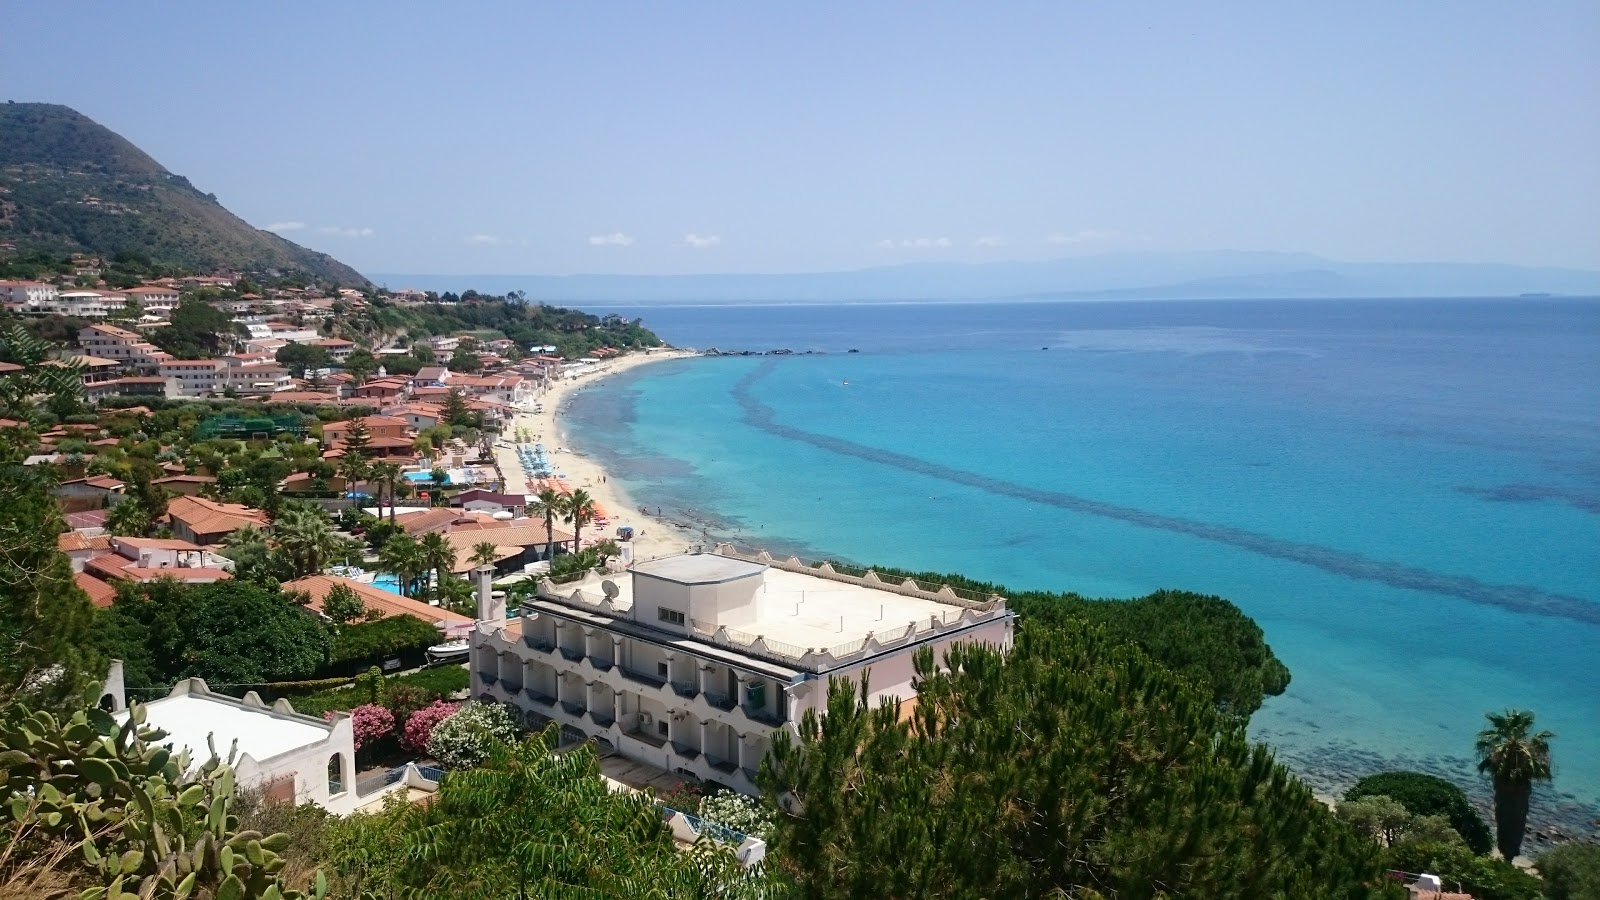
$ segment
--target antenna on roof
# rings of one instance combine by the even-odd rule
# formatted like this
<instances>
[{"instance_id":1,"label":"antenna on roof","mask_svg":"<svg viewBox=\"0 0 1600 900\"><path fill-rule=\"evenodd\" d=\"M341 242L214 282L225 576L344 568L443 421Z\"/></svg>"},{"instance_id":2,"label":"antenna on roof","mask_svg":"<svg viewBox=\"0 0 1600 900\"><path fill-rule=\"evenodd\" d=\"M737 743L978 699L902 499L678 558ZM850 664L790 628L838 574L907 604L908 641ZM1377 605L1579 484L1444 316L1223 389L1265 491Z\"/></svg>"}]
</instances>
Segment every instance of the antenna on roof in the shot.
<instances>
[{"instance_id":1,"label":"antenna on roof","mask_svg":"<svg viewBox=\"0 0 1600 900\"><path fill-rule=\"evenodd\" d=\"M602 581L602 590L604 594L608 599L614 600L620 595L620 590L617 584L608 579Z\"/></svg>"}]
</instances>

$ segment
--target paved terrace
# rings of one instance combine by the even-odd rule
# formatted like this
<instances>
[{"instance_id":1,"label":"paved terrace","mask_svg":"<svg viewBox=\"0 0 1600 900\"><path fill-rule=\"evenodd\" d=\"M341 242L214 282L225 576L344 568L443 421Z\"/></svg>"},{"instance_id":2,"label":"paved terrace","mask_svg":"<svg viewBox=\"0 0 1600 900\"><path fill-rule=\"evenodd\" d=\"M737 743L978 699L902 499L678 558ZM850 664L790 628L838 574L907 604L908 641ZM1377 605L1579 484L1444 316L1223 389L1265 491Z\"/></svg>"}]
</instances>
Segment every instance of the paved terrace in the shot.
<instances>
[{"instance_id":1,"label":"paved terrace","mask_svg":"<svg viewBox=\"0 0 1600 900\"><path fill-rule=\"evenodd\" d=\"M724 556L767 565L757 603L757 618L736 630L719 628L718 623L691 621L694 637L724 646L750 645L759 637L766 652L757 654L814 669L816 657L825 653L833 663L863 650L869 640L880 646L1007 615L1004 598L961 597L946 589L941 591L907 583L881 581L870 573L861 577L805 565L797 560L777 560L763 555L736 553L725 547L718 550ZM633 579L626 573L593 575L558 585L541 582L540 598L624 619L633 605ZM615 598L605 603L605 581L615 585Z\"/></svg>"}]
</instances>

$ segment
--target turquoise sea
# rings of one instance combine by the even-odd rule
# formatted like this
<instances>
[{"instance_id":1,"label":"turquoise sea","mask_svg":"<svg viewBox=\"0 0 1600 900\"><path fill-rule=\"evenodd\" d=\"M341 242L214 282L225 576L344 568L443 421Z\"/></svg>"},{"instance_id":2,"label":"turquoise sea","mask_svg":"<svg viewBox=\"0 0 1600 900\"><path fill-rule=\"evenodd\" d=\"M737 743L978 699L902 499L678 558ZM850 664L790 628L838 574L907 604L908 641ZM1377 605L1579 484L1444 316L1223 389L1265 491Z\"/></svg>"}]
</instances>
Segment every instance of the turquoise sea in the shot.
<instances>
[{"instance_id":1,"label":"turquoise sea","mask_svg":"<svg viewBox=\"0 0 1600 900\"><path fill-rule=\"evenodd\" d=\"M639 503L718 535L816 557L963 573L1009 585L1126 598L1166 586L1224 595L1254 617L1294 675L1291 687L1254 716L1251 732L1319 786L1332 787L1378 767L1422 767L1473 785L1471 746L1484 711L1511 706L1536 710L1540 724L1555 731L1556 783L1539 798L1546 814L1600 808L1600 301L1480 300L813 305L605 308L639 317L674 345L731 350L793 349L795 355L705 358L647 366L578 392L564 415L574 447L598 457Z\"/></svg>"}]
</instances>

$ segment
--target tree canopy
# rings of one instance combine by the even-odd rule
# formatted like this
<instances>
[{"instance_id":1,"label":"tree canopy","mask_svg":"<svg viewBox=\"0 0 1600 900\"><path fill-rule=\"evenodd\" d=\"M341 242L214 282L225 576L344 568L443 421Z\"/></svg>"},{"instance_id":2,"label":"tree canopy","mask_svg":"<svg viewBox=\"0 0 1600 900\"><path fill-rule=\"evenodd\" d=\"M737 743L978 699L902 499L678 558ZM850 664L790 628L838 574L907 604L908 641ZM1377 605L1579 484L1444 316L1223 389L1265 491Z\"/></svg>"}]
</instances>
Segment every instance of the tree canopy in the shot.
<instances>
[{"instance_id":1,"label":"tree canopy","mask_svg":"<svg viewBox=\"0 0 1600 900\"><path fill-rule=\"evenodd\" d=\"M1075 623L1102 626L1112 637L1135 644L1175 673L1209 693L1219 709L1246 719L1260 707L1265 697L1282 694L1291 680L1288 668L1274 655L1261 628L1230 601L1220 597L1165 589L1133 600L1089 599L1070 592L1018 591L997 584L969 579L955 574L907 571L890 567L872 567L879 575L898 579L910 577L920 582L1004 596L1026 625Z\"/></svg>"},{"instance_id":2,"label":"tree canopy","mask_svg":"<svg viewBox=\"0 0 1600 900\"><path fill-rule=\"evenodd\" d=\"M867 706L846 681L832 684L825 718L808 711L796 742L780 729L759 777L764 793L787 800L772 842L779 879L807 898L904 897L1294 897L1355 898L1386 896L1378 848L1340 823L1261 746L1246 741L1241 720L1218 710L1207 695L1174 677L1146 654L1096 627L1023 629L1010 656L990 647L956 645L938 667L930 650L918 654L915 707Z\"/></svg>"},{"instance_id":3,"label":"tree canopy","mask_svg":"<svg viewBox=\"0 0 1600 900\"><path fill-rule=\"evenodd\" d=\"M1387 796L1402 806L1410 813L1417 816L1440 815L1445 817L1467 845L1477 854L1487 854L1495 845L1487 825L1461 789L1443 778L1418 772L1396 771L1365 776L1346 792L1345 800L1352 801L1371 796Z\"/></svg>"},{"instance_id":4,"label":"tree canopy","mask_svg":"<svg viewBox=\"0 0 1600 900\"><path fill-rule=\"evenodd\" d=\"M124 586L115 604L100 615L113 623L110 630L122 636L123 645L106 649L157 680L150 684L136 684L130 675L129 688L145 688L144 695L157 693L183 678L199 676L223 690L232 685L256 685L309 678L328 662L330 642L323 623L288 600L281 592L255 583L232 580L188 587L166 578L154 583Z\"/></svg>"}]
</instances>

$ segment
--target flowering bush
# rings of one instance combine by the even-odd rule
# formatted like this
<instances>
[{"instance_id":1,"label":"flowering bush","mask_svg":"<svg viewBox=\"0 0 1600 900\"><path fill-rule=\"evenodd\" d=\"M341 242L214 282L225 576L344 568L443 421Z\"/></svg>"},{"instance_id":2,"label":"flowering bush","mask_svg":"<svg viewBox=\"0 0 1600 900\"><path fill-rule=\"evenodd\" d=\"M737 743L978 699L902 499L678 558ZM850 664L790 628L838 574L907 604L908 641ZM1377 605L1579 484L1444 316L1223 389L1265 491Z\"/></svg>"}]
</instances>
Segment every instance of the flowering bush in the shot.
<instances>
[{"instance_id":1,"label":"flowering bush","mask_svg":"<svg viewBox=\"0 0 1600 900\"><path fill-rule=\"evenodd\" d=\"M698 814L702 819L751 836L763 837L771 831L775 824L772 813L755 798L727 790L721 790L701 798Z\"/></svg>"},{"instance_id":2,"label":"flowering bush","mask_svg":"<svg viewBox=\"0 0 1600 900\"><path fill-rule=\"evenodd\" d=\"M392 734L395 726L395 719L389 709L377 704L365 704L350 710L354 737L354 748L359 751L365 746L370 746Z\"/></svg>"},{"instance_id":3,"label":"flowering bush","mask_svg":"<svg viewBox=\"0 0 1600 900\"><path fill-rule=\"evenodd\" d=\"M426 745L429 754L449 769L462 769L474 767L485 759L493 742L511 742L516 738L517 727L505 706L473 702L465 705L433 728Z\"/></svg>"},{"instance_id":4,"label":"flowering bush","mask_svg":"<svg viewBox=\"0 0 1600 900\"><path fill-rule=\"evenodd\" d=\"M457 704L436 701L430 705L417 710L406 719L404 730L400 740L402 747L413 752L426 752L431 735L437 725L456 712Z\"/></svg>"}]
</instances>

